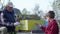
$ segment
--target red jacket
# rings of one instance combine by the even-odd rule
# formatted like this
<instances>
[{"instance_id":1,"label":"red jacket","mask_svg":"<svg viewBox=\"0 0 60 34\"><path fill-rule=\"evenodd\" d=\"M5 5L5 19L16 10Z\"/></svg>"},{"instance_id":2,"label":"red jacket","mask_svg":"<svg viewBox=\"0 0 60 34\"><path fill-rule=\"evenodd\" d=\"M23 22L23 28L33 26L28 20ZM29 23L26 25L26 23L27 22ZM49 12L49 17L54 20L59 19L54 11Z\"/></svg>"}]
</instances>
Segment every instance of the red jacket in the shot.
<instances>
[{"instance_id":1,"label":"red jacket","mask_svg":"<svg viewBox=\"0 0 60 34\"><path fill-rule=\"evenodd\" d=\"M59 30L58 25L56 21L57 20L53 20L50 22L48 22L48 26L46 27L41 27L45 32L47 34L59 34Z\"/></svg>"}]
</instances>

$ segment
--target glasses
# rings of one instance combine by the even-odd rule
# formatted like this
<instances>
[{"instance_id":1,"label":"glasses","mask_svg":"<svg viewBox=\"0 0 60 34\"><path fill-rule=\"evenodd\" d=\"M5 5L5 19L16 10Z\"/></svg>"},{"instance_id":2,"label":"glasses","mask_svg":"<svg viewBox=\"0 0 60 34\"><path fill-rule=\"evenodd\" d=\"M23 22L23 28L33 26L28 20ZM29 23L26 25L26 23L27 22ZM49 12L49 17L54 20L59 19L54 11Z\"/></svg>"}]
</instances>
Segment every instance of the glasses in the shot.
<instances>
[{"instance_id":1,"label":"glasses","mask_svg":"<svg viewBox=\"0 0 60 34\"><path fill-rule=\"evenodd\" d=\"M6 6L9 8L14 8L12 7Z\"/></svg>"},{"instance_id":2,"label":"glasses","mask_svg":"<svg viewBox=\"0 0 60 34\"><path fill-rule=\"evenodd\" d=\"M12 9L14 7L8 7Z\"/></svg>"}]
</instances>

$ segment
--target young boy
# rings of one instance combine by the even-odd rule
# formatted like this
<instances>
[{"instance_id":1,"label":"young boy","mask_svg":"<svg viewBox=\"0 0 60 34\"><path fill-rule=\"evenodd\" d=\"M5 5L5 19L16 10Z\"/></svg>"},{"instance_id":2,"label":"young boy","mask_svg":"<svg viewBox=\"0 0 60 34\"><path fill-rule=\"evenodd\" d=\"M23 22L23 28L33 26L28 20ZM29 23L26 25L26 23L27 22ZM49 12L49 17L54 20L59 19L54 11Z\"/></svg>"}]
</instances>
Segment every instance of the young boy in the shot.
<instances>
[{"instance_id":1,"label":"young boy","mask_svg":"<svg viewBox=\"0 0 60 34\"><path fill-rule=\"evenodd\" d=\"M57 22L54 18L55 18L55 13L53 11L49 11L46 15L46 17L48 21L48 26L47 27L41 26L41 28L45 33L46 34L59 34L59 28Z\"/></svg>"}]
</instances>

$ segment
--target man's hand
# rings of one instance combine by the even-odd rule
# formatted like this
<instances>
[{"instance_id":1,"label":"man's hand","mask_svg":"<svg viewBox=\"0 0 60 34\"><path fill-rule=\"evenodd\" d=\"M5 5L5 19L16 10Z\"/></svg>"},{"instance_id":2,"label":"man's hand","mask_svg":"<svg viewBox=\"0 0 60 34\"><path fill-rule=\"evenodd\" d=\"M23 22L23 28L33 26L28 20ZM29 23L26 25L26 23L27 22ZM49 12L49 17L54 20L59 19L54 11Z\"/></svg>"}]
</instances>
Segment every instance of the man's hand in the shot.
<instances>
[{"instance_id":1,"label":"man's hand","mask_svg":"<svg viewBox=\"0 0 60 34\"><path fill-rule=\"evenodd\" d=\"M11 23L10 26L14 26L14 23Z\"/></svg>"},{"instance_id":2,"label":"man's hand","mask_svg":"<svg viewBox=\"0 0 60 34\"><path fill-rule=\"evenodd\" d=\"M10 26L9 22L8 24L7 22L7 26Z\"/></svg>"},{"instance_id":3,"label":"man's hand","mask_svg":"<svg viewBox=\"0 0 60 34\"><path fill-rule=\"evenodd\" d=\"M15 22L14 25L15 26L20 25L20 23L19 22Z\"/></svg>"},{"instance_id":4,"label":"man's hand","mask_svg":"<svg viewBox=\"0 0 60 34\"><path fill-rule=\"evenodd\" d=\"M2 25L6 25L7 24L3 22Z\"/></svg>"}]
</instances>

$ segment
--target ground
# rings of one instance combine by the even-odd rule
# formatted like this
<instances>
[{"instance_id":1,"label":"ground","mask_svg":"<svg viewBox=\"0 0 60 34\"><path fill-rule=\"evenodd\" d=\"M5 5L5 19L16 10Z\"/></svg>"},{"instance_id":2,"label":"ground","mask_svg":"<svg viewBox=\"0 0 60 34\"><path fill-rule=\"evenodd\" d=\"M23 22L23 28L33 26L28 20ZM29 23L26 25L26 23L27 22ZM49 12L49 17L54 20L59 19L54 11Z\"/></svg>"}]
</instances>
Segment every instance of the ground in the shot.
<instances>
[{"instance_id":1,"label":"ground","mask_svg":"<svg viewBox=\"0 0 60 34\"><path fill-rule=\"evenodd\" d=\"M45 34L43 33L38 33L26 32L19 32L16 34ZM60 30L59 33L60 34Z\"/></svg>"},{"instance_id":2,"label":"ground","mask_svg":"<svg viewBox=\"0 0 60 34\"><path fill-rule=\"evenodd\" d=\"M43 33L36 33L26 32L22 33L24 32L20 33L19 32L16 34L45 34Z\"/></svg>"}]
</instances>

